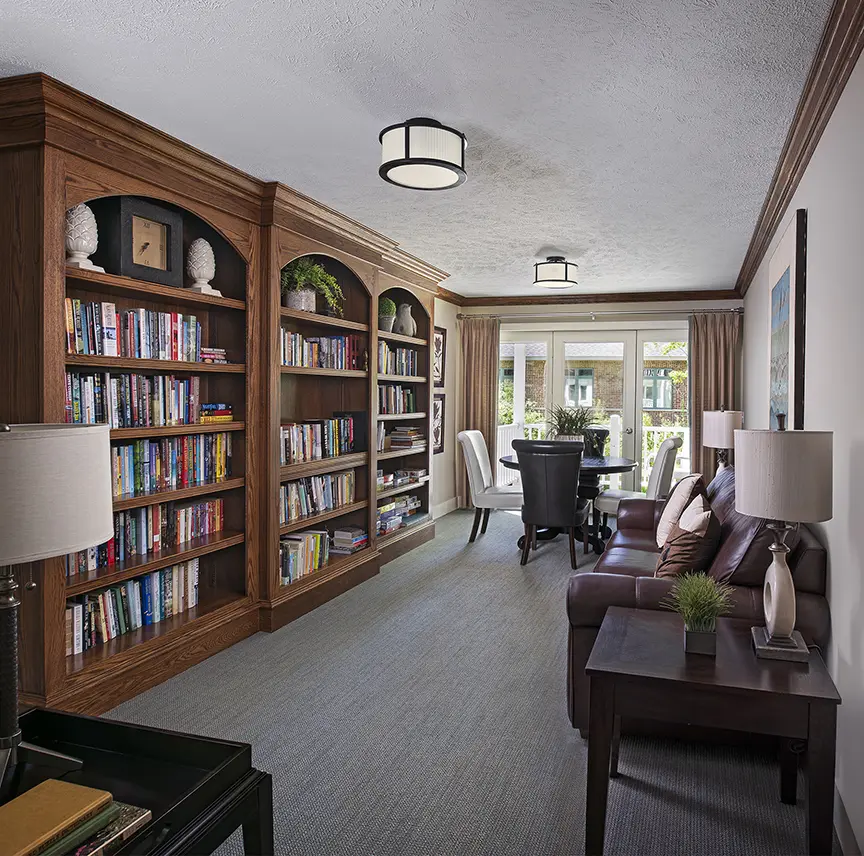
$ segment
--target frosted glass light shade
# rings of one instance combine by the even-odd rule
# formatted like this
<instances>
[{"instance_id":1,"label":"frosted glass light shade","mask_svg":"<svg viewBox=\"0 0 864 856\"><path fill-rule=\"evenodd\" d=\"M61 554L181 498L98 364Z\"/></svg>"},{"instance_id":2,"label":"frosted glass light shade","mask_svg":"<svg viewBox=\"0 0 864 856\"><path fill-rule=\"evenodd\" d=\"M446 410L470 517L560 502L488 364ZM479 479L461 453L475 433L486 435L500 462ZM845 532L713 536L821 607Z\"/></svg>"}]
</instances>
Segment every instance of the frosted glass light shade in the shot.
<instances>
[{"instance_id":1,"label":"frosted glass light shade","mask_svg":"<svg viewBox=\"0 0 864 856\"><path fill-rule=\"evenodd\" d=\"M734 445L734 432L743 426L743 412L737 411L723 410L725 411L703 411L703 418L702 443L704 447L720 449L732 449Z\"/></svg>"},{"instance_id":2,"label":"frosted glass light shade","mask_svg":"<svg viewBox=\"0 0 864 856\"><path fill-rule=\"evenodd\" d=\"M405 188L423 190L441 190L457 186L466 180L464 155L467 144L465 137L461 132L428 118L415 118L384 129L379 136L382 152L382 157L379 175L386 181Z\"/></svg>"},{"instance_id":3,"label":"frosted glass light shade","mask_svg":"<svg viewBox=\"0 0 864 856\"><path fill-rule=\"evenodd\" d=\"M113 536L113 527L109 429L106 425L22 424L11 426L11 431L0 431L0 565L12 565L76 552L106 541Z\"/></svg>"},{"instance_id":4,"label":"frosted glass light shade","mask_svg":"<svg viewBox=\"0 0 864 856\"><path fill-rule=\"evenodd\" d=\"M833 432L818 431L735 430L735 472L736 492L735 507L738 512L752 516L791 522L816 522L828 520L833 516Z\"/></svg>"},{"instance_id":5,"label":"frosted glass light shade","mask_svg":"<svg viewBox=\"0 0 864 856\"><path fill-rule=\"evenodd\" d=\"M548 257L545 262L535 263L535 273L534 286L554 289L569 288L577 284L576 275L577 265L566 261L563 257Z\"/></svg>"}]
</instances>

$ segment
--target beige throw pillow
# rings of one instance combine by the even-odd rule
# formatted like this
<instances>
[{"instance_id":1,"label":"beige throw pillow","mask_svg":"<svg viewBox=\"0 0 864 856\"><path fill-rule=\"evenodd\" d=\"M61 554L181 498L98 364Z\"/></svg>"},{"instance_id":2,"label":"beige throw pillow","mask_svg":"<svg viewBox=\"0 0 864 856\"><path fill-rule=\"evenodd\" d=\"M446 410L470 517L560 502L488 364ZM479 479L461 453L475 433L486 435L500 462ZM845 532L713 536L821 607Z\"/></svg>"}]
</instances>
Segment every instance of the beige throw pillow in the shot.
<instances>
[{"instance_id":1,"label":"beige throw pillow","mask_svg":"<svg viewBox=\"0 0 864 856\"><path fill-rule=\"evenodd\" d=\"M705 487L701 474L697 473L684 477L673 488L664 507L657 527L656 540L658 548L662 549L666 542L674 526L678 521L684 511L696 495L705 495Z\"/></svg>"},{"instance_id":2,"label":"beige throw pillow","mask_svg":"<svg viewBox=\"0 0 864 856\"><path fill-rule=\"evenodd\" d=\"M672 530L659 556L655 576L660 577L671 577L692 571L703 572L711 566L719 545L721 530L719 520L711 508L706 495L697 495L682 513L677 523L673 524Z\"/></svg>"}]
</instances>

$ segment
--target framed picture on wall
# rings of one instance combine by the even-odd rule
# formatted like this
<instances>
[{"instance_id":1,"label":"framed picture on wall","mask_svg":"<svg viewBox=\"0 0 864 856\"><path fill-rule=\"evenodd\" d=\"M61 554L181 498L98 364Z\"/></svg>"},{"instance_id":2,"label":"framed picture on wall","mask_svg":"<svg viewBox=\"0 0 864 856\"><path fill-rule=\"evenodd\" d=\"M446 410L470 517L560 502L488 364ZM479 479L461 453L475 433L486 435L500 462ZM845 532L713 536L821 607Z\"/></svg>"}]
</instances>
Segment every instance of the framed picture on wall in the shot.
<instances>
[{"instance_id":1,"label":"framed picture on wall","mask_svg":"<svg viewBox=\"0 0 864 856\"><path fill-rule=\"evenodd\" d=\"M444 452L445 430L445 395L442 393L437 393L433 395L432 410L432 430L433 454L439 454Z\"/></svg>"},{"instance_id":2,"label":"framed picture on wall","mask_svg":"<svg viewBox=\"0 0 864 856\"><path fill-rule=\"evenodd\" d=\"M775 429L779 427L778 414L785 414L787 428L804 429L805 321L807 211L799 208L788 225L769 262L770 303L769 428Z\"/></svg>"},{"instance_id":3,"label":"framed picture on wall","mask_svg":"<svg viewBox=\"0 0 864 856\"><path fill-rule=\"evenodd\" d=\"M435 326L433 336L433 365L432 369L433 381L435 387L443 387L445 383L446 351L446 338L447 332L445 328Z\"/></svg>"}]
</instances>

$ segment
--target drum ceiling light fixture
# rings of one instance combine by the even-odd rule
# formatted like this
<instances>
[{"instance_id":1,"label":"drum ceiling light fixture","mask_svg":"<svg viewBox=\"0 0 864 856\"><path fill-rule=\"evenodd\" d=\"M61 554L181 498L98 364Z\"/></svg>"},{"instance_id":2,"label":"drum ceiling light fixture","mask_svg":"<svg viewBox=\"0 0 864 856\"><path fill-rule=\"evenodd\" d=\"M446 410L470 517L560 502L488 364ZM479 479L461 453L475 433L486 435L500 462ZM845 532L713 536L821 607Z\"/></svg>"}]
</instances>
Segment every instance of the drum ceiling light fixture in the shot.
<instances>
[{"instance_id":1,"label":"drum ceiling light fixture","mask_svg":"<svg viewBox=\"0 0 864 856\"><path fill-rule=\"evenodd\" d=\"M412 118L403 123L389 126L380 132L382 159L379 174L385 181L401 187L420 190L442 190L458 186L466 180L465 161L466 138L461 132L428 118Z\"/></svg>"},{"instance_id":2,"label":"drum ceiling light fixture","mask_svg":"<svg viewBox=\"0 0 864 856\"><path fill-rule=\"evenodd\" d=\"M567 262L563 256L548 256L545 262L539 262L535 264L535 274L534 285L545 288L556 289L565 289L577 285L576 274L577 265L575 263Z\"/></svg>"}]
</instances>

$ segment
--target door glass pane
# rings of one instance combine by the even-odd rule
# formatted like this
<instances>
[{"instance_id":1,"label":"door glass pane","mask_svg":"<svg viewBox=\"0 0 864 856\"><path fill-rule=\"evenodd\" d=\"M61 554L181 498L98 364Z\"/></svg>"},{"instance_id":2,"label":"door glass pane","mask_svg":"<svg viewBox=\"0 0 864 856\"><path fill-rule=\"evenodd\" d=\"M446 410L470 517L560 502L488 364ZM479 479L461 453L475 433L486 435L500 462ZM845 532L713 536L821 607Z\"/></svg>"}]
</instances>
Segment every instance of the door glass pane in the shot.
<instances>
[{"instance_id":1,"label":"door glass pane","mask_svg":"<svg viewBox=\"0 0 864 856\"><path fill-rule=\"evenodd\" d=\"M657 451L663 440L673 436L681 436L685 444L678 451L673 482L690 471L690 437L688 399L688 346L686 341L663 340L659 341L647 341L643 344L641 486L642 490L646 489Z\"/></svg>"}]
</instances>

